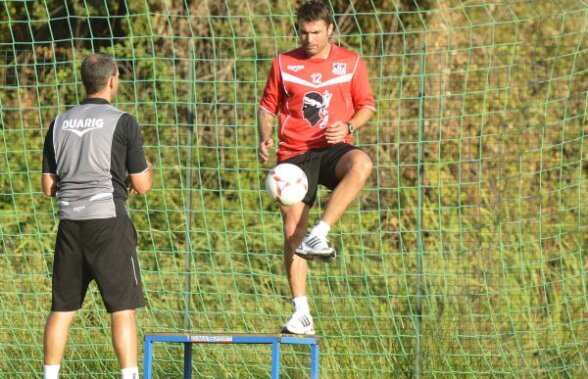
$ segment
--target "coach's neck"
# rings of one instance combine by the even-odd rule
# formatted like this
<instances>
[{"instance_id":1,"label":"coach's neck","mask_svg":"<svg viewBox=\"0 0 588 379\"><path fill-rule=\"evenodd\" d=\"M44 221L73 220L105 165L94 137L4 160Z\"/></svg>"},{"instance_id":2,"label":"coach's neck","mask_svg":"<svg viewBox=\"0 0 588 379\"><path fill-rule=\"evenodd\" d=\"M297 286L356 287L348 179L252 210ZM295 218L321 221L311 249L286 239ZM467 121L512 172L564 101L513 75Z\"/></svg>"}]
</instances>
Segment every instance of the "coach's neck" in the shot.
<instances>
[{"instance_id":1,"label":"coach's neck","mask_svg":"<svg viewBox=\"0 0 588 379\"><path fill-rule=\"evenodd\" d=\"M118 73L110 77L107 83L103 89L97 92L92 94L88 94L87 98L99 98L104 99L111 103L113 102L116 96L118 88L119 82L119 78Z\"/></svg>"}]
</instances>

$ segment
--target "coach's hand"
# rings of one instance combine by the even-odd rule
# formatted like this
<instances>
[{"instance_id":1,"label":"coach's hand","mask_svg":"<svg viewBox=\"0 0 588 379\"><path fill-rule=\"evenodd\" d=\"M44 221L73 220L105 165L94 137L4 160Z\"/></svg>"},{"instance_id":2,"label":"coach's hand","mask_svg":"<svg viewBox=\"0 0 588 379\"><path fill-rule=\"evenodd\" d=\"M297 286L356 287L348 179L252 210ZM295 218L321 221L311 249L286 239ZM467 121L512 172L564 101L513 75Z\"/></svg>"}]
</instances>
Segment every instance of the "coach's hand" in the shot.
<instances>
[{"instance_id":1,"label":"coach's hand","mask_svg":"<svg viewBox=\"0 0 588 379\"><path fill-rule=\"evenodd\" d=\"M341 121L337 121L327 127L325 131L325 135L327 142L331 144L335 144L343 142L345 138L349 133L349 131L347 123Z\"/></svg>"},{"instance_id":2,"label":"coach's hand","mask_svg":"<svg viewBox=\"0 0 588 379\"><path fill-rule=\"evenodd\" d=\"M274 146L274 142L272 138L267 138L260 143L258 147L258 157L261 163L265 164L268 160L269 156L269 149Z\"/></svg>"}]
</instances>

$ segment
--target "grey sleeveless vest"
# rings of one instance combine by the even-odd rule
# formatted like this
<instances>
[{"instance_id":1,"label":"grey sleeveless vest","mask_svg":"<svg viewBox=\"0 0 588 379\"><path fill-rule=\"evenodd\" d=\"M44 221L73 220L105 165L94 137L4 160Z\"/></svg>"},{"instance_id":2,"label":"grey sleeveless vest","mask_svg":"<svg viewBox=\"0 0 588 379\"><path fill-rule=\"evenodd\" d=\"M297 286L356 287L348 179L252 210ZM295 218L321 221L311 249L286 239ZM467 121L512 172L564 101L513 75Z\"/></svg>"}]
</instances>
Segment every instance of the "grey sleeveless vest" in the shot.
<instances>
[{"instance_id":1,"label":"grey sleeveless vest","mask_svg":"<svg viewBox=\"0 0 588 379\"><path fill-rule=\"evenodd\" d=\"M113 197L113 190L111 170L111 156L113 136L117 123L123 112L108 104L82 104L58 116L54 122L53 141L59 181L56 195L58 200L60 219L79 220L113 218L117 216Z\"/></svg>"}]
</instances>

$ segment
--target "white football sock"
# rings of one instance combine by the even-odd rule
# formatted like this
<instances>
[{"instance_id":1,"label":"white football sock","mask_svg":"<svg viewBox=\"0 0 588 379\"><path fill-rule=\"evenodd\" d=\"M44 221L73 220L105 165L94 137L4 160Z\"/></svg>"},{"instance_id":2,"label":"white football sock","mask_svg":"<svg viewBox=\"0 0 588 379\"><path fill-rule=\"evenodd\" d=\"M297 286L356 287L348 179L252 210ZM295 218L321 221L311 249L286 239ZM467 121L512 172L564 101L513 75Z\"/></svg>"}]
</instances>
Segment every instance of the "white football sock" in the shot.
<instances>
[{"instance_id":1,"label":"white football sock","mask_svg":"<svg viewBox=\"0 0 588 379\"><path fill-rule=\"evenodd\" d=\"M315 235L322 238L325 238L329 232L331 228L331 226L325 222L321 220L319 220L315 226L314 226L310 232L311 235Z\"/></svg>"},{"instance_id":2,"label":"white football sock","mask_svg":"<svg viewBox=\"0 0 588 379\"><path fill-rule=\"evenodd\" d=\"M121 379L139 379L138 367L130 367L132 368L127 368L121 369Z\"/></svg>"},{"instance_id":3,"label":"white football sock","mask_svg":"<svg viewBox=\"0 0 588 379\"><path fill-rule=\"evenodd\" d=\"M59 364L57 365L44 365L44 379L58 379L59 377L60 366Z\"/></svg>"},{"instance_id":4,"label":"white football sock","mask_svg":"<svg viewBox=\"0 0 588 379\"><path fill-rule=\"evenodd\" d=\"M293 297L293 302L294 312L300 312L309 313L309 308L307 296L302 296L294 298Z\"/></svg>"}]
</instances>

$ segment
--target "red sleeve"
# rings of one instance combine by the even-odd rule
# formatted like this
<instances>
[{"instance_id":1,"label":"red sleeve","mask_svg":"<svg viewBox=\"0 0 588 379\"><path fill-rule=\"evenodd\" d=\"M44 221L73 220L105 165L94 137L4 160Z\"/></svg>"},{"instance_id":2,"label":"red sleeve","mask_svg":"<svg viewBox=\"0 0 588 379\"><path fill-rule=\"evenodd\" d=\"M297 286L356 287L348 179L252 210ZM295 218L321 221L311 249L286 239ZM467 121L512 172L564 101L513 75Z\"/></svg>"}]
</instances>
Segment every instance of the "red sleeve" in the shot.
<instances>
[{"instance_id":1,"label":"red sleeve","mask_svg":"<svg viewBox=\"0 0 588 379\"><path fill-rule=\"evenodd\" d=\"M274 58L270 72L267 80L262 98L260 102L260 107L266 111L274 115L274 116L278 114L283 95L283 89L278 58Z\"/></svg>"},{"instance_id":2,"label":"red sleeve","mask_svg":"<svg viewBox=\"0 0 588 379\"><path fill-rule=\"evenodd\" d=\"M351 94L353 101L355 111L365 107L370 109L376 111L375 104L369 80L366 63L363 59L359 58L358 64L351 83Z\"/></svg>"}]
</instances>

